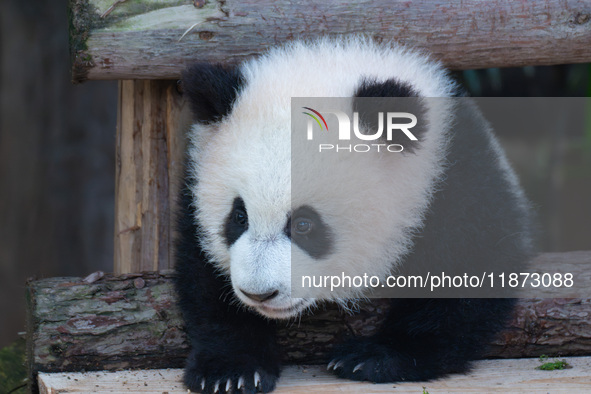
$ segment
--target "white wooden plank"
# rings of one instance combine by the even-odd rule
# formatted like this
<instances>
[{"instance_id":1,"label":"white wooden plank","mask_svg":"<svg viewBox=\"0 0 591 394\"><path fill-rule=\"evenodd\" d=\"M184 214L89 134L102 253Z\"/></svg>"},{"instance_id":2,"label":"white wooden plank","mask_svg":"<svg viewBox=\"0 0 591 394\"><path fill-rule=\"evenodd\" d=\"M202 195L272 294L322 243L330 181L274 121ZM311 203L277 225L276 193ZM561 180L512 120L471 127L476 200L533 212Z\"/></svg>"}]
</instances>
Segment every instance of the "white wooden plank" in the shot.
<instances>
[{"instance_id":1,"label":"white wooden plank","mask_svg":"<svg viewBox=\"0 0 591 394\"><path fill-rule=\"evenodd\" d=\"M307 394L319 392L326 393L423 393L423 386L430 394L479 392L486 393L496 392L561 393L591 393L591 357L571 357L565 359L573 368L551 371L543 371L535 368L541 364L537 359L482 360L475 363L475 367L471 373L465 375L459 374L432 382L375 384L337 379L326 371L324 366L290 366L285 369L279 382L276 393L298 393ZM147 370L112 372L60 373L40 373L38 379L41 393L154 393L163 394L188 393L181 383L182 369L162 369L160 370Z\"/></svg>"}]
</instances>

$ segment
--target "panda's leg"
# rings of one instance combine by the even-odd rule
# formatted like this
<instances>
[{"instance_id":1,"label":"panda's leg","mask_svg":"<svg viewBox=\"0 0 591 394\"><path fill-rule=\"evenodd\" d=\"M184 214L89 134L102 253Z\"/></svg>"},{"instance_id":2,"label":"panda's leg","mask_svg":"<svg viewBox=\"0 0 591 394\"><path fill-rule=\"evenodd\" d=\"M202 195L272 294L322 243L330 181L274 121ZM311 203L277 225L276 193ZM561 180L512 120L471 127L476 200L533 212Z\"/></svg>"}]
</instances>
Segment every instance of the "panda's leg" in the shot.
<instances>
[{"instance_id":1,"label":"panda's leg","mask_svg":"<svg viewBox=\"0 0 591 394\"><path fill-rule=\"evenodd\" d=\"M186 331L191 342L192 348L185 370L184 382L191 391L209 393L219 393L234 392L253 393L258 391L269 392L273 390L280 373L280 357L275 335L275 326L272 322L241 307L234 297L229 279L220 274L206 258L196 241L198 230L194 222L194 213L188 193L182 193L176 247L176 267L175 283L178 299L178 303L184 318Z\"/></svg>"},{"instance_id":2,"label":"panda's leg","mask_svg":"<svg viewBox=\"0 0 591 394\"><path fill-rule=\"evenodd\" d=\"M273 390L280 373L280 358L275 336L275 328L272 322L232 304L231 288L213 269L210 264L198 261L192 261L197 265L201 265L197 274L185 282L179 278L180 288L179 295L181 309L185 318L186 330L191 341L192 349L187 361L184 378L185 385L192 391L208 393L217 393L236 392L253 393L258 391L269 392Z\"/></svg>"},{"instance_id":3,"label":"panda's leg","mask_svg":"<svg viewBox=\"0 0 591 394\"><path fill-rule=\"evenodd\" d=\"M356 380L366 380L374 382L423 381L440 377L449 373L468 371L470 360L480 357L496 332L502 328L514 302L510 299L397 299L392 301L391 310L377 334L370 337L355 338L335 348L328 366L329 370L334 371L339 377Z\"/></svg>"},{"instance_id":4,"label":"panda's leg","mask_svg":"<svg viewBox=\"0 0 591 394\"><path fill-rule=\"evenodd\" d=\"M186 319L188 324L195 324L188 332L193 347L188 358L184 376L185 385L193 391L208 393L223 393L238 392L249 393L273 391L281 371L279 352L275 337L275 330L270 323L245 311L238 311L226 304L224 308L211 308L206 314L194 319ZM199 313L204 312L202 307Z\"/></svg>"}]
</instances>

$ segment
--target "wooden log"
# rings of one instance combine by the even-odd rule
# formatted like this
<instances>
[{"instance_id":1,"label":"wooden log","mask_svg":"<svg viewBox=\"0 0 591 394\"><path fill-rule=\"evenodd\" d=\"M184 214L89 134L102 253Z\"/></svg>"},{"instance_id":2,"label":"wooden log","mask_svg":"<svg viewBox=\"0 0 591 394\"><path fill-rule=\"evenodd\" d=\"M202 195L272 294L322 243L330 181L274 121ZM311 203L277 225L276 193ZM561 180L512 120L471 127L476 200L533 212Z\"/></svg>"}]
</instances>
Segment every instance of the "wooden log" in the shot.
<instances>
[{"instance_id":1,"label":"wooden log","mask_svg":"<svg viewBox=\"0 0 591 394\"><path fill-rule=\"evenodd\" d=\"M170 268L172 259L171 241L174 216L171 212L170 206L176 199L176 181L180 176L184 146L182 134L189 124L191 116L188 106L177 90L176 84L172 81L158 81L126 80L119 83L119 108L117 133L116 164L115 231L114 265L116 273L151 271Z\"/></svg>"},{"instance_id":2,"label":"wooden log","mask_svg":"<svg viewBox=\"0 0 591 394\"><path fill-rule=\"evenodd\" d=\"M404 382L377 384L339 379L327 372L325 366L293 366L285 368L277 385L276 394L289 393L293 394L328 393L340 394L345 393L409 393L416 394L428 392L433 393L480 393L535 392L539 393L556 392L574 393L588 391L590 386L591 357L570 357L565 359L570 367L562 370L545 371L536 368L542 364L536 359L483 360L475 362L472 371L467 374L457 374L429 382ZM79 373L41 373L38 378L42 394L79 392L112 393L117 392L186 394L182 381L182 370L176 369L158 370Z\"/></svg>"},{"instance_id":3,"label":"wooden log","mask_svg":"<svg viewBox=\"0 0 591 394\"><path fill-rule=\"evenodd\" d=\"M266 48L292 39L363 32L376 40L396 40L408 45L426 49L451 69L561 64L591 61L591 4L586 0L502 0L496 1L466 0L459 2L444 0L408 0L296 2L285 0L217 0L201 1L165 0L118 1L112 0L70 0L70 39L74 82L89 79L127 79L136 78L159 79L177 78L186 64L196 61L235 62L262 51Z\"/></svg>"},{"instance_id":4,"label":"wooden log","mask_svg":"<svg viewBox=\"0 0 591 394\"><path fill-rule=\"evenodd\" d=\"M117 276L95 275L86 279L74 278L52 278L29 282L27 286L28 312L28 358L29 370L32 378L40 371L48 372L90 370L115 370L127 368L158 368L181 367L188 352L188 345L183 330L183 322L175 305L171 271L158 273L130 274ZM505 331L493 342L488 356L508 358L546 355L583 355L591 353L591 299L520 299L515 315ZM280 340L286 352L285 357L287 363L323 363L326 352L333 344L353 335L369 335L375 331L387 308L387 300L375 300L355 315L347 315L330 306L312 316L306 317L296 324L281 328ZM591 259L591 252L572 252L560 254L544 254L539 259L554 268L557 261L570 262L574 268L576 262L588 263Z\"/></svg>"}]
</instances>

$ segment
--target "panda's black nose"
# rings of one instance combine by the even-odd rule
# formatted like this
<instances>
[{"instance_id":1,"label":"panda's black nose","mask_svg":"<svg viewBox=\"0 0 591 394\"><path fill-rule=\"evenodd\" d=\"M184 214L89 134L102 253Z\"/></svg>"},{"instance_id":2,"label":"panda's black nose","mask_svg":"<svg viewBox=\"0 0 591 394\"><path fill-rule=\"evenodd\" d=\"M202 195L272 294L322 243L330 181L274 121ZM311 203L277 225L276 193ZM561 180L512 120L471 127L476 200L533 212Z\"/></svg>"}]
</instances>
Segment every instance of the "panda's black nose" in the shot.
<instances>
[{"instance_id":1,"label":"panda's black nose","mask_svg":"<svg viewBox=\"0 0 591 394\"><path fill-rule=\"evenodd\" d=\"M249 293L241 289L242 293L252 300L260 302L264 302L270 300L274 298L279 294L278 290L277 290L270 292L259 294L257 294Z\"/></svg>"}]
</instances>

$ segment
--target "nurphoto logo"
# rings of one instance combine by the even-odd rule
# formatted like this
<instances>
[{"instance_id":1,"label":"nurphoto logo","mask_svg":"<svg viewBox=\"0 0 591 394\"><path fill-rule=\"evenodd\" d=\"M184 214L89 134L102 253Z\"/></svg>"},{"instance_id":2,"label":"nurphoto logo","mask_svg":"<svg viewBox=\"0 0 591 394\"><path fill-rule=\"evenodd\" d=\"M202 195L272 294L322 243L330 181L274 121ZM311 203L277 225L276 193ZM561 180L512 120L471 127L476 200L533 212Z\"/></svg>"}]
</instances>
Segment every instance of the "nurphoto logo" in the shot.
<instances>
[{"instance_id":1,"label":"nurphoto logo","mask_svg":"<svg viewBox=\"0 0 591 394\"><path fill-rule=\"evenodd\" d=\"M392 141L394 133L402 132L410 141L417 141L416 137L410 130L417 125L417 118L414 114L406 112L377 112L377 130L374 131L360 128L360 117L358 112L353 112L353 122L345 112L338 110L331 110L329 111L323 111L325 115L332 115L336 117L338 125L338 129L335 137L338 137L338 141L348 141L352 140L351 131L352 128L355 139L362 141L376 141L380 140L385 143L335 144L323 143L319 144L319 152L330 151L338 152L342 151L353 152L364 152L384 150L390 152L400 152L405 148L400 144L388 144ZM318 111L310 107L301 107L307 111L302 113L309 117L307 121L307 140L314 140L314 129L317 128L322 132L326 132L333 133L329 129L328 124L324 116ZM400 122L400 120L406 120L406 122ZM384 139L384 129L386 134Z\"/></svg>"}]
</instances>

